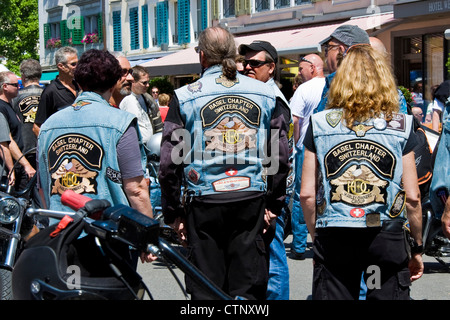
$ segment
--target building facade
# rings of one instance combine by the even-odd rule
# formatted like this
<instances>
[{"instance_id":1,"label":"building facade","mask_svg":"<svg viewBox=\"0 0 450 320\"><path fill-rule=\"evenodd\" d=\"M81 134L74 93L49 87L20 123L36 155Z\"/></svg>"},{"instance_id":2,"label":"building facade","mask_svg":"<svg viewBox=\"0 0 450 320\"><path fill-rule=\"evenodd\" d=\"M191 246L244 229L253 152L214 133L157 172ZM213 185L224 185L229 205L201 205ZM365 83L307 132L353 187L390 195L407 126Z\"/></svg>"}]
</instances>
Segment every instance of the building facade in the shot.
<instances>
[{"instance_id":1,"label":"building facade","mask_svg":"<svg viewBox=\"0 0 450 320\"><path fill-rule=\"evenodd\" d=\"M178 86L198 76L201 71L197 55L194 50L200 32L208 26L221 26L229 29L235 36L237 44L249 43L256 39L270 41L279 53L277 78L283 85L286 95L290 95L290 83L297 72L297 67L300 57L309 53L321 54L320 41L327 37L340 24L355 24L366 30L370 36L378 37L386 45L399 85L412 89L417 82L422 82L422 91L425 100L431 100L431 88L450 77L445 64L449 63L450 41L444 37L445 30L450 29L450 0L247 0L44 0L39 2L41 63L46 71L54 70L54 53L59 45L72 45L81 53L90 48L106 49L125 53L133 65L139 64L147 68L152 76L168 76L173 84Z\"/></svg>"}]
</instances>

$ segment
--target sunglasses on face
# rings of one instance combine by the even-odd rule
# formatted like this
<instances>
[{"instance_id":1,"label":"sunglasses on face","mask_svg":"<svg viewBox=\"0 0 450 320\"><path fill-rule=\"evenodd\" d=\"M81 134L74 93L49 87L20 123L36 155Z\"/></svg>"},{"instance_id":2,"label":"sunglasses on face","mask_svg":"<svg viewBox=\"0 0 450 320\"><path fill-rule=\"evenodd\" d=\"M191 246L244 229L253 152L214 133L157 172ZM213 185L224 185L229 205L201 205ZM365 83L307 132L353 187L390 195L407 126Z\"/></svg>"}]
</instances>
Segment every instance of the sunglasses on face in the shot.
<instances>
[{"instance_id":1,"label":"sunglasses on face","mask_svg":"<svg viewBox=\"0 0 450 320\"><path fill-rule=\"evenodd\" d=\"M300 59L300 62L306 62L311 64L312 65L314 64L312 62L308 60L303 57Z\"/></svg>"},{"instance_id":2,"label":"sunglasses on face","mask_svg":"<svg viewBox=\"0 0 450 320\"><path fill-rule=\"evenodd\" d=\"M159 94L159 91L152 91L152 94Z\"/></svg>"},{"instance_id":3,"label":"sunglasses on face","mask_svg":"<svg viewBox=\"0 0 450 320\"><path fill-rule=\"evenodd\" d=\"M142 85L146 86L149 85L149 81L139 81Z\"/></svg>"},{"instance_id":4,"label":"sunglasses on face","mask_svg":"<svg viewBox=\"0 0 450 320\"><path fill-rule=\"evenodd\" d=\"M270 61L253 60L249 60L245 59L243 63L244 68L246 68L248 64L252 68L257 68L262 66L263 65L270 63Z\"/></svg>"},{"instance_id":5,"label":"sunglasses on face","mask_svg":"<svg viewBox=\"0 0 450 320\"><path fill-rule=\"evenodd\" d=\"M17 83L5 83L6 85L10 85L15 87L18 88L19 86L19 84Z\"/></svg>"},{"instance_id":6,"label":"sunglasses on face","mask_svg":"<svg viewBox=\"0 0 450 320\"><path fill-rule=\"evenodd\" d=\"M74 67L77 65L77 62L71 62L73 63L69 63L66 65L70 65Z\"/></svg>"},{"instance_id":7,"label":"sunglasses on face","mask_svg":"<svg viewBox=\"0 0 450 320\"><path fill-rule=\"evenodd\" d=\"M325 44L323 47L324 49L325 56L327 56L330 50L335 49L333 48L338 48L340 45Z\"/></svg>"},{"instance_id":8,"label":"sunglasses on face","mask_svg":"<svg viewBox=\"0 0 450 320\"><path fill-rule=\"evenodd\" d=\"M131 69L127 69L123 68L122 71L122 76L126 76L134 74L133 73L133 69L129 68Z\"/></svg>"}]
</instances>

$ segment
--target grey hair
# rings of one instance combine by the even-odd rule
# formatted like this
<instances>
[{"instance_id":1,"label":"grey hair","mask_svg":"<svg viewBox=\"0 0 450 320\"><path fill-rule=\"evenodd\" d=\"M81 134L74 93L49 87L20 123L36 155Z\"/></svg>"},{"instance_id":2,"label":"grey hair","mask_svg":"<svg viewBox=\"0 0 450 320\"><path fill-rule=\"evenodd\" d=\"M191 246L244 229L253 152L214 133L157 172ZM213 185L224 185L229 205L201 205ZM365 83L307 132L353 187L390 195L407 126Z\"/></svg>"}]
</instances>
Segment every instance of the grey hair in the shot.
<instances>
[{"instance_id":1,"label":"grey hair","mask_svg":"<svg viewBox=\"0 0 450 320\"><path fill-rule=\"evenodd\" d=\"M42 73L42 69L40 64L39 61L30 58L30 59L23 60L20 65L20 68L21 78L24 83L32 81L39 81L41 77Z\"/></svg>"},{"instance_id":2,"label":"grey hair","mask_svg":"<svg viewBox=\"0 0 450 320\"><path fill-rule=\"evenodd\" d=\"M78 51L74 48L69 46L65 46L57 50L55 54L55 64L57 65L60 63L64 64L67 63L67 55L78 55Z\"/></svg>"}]
</instances>

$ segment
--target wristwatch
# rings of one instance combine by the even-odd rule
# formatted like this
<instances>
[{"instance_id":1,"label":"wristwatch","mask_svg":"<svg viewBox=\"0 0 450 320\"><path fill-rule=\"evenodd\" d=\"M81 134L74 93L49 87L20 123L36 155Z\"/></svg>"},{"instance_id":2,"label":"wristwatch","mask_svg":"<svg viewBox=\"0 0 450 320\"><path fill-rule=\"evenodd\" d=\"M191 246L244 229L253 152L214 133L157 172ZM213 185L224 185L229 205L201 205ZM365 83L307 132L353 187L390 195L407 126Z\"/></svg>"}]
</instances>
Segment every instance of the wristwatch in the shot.
<instances>
[{"instance_id":1,"label":"wristwatch","mask_svg":"<svg viewBox=\"0 0 450 320\"><path fill-rule=\"evenodd\" d=\"M411 243L411 254L423 254L423 245L418 245L416 241L414 240L412 240Z\"/></svg>"}]
</instances>

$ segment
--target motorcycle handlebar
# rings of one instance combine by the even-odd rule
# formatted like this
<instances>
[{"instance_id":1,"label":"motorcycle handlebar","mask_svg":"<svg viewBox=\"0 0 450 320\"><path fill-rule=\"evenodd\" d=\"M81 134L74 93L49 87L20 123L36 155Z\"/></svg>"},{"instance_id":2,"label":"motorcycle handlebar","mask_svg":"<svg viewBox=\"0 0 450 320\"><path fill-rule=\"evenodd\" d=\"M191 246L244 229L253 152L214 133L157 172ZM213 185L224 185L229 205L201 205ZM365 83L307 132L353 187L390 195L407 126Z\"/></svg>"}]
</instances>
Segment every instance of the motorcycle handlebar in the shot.
<instances>
[{"instance_id":1,"label":"motorcycle handlebar","mask_svg":"<svg viewBox=\"0 0 450 320\"><path fill-rule=\"evenodd\" d=\"M233 300L205 276L178 251L163 239L159 237L159 222L127 206L121 205L110 207L109 202L105 200L98 200L92 201L93 199L76 193L70 190L66 190L63 194L60 202L78 212L72 213L68 212L29 208L26 213L30 216L38 214L55 218L61 219L66 215L76 216L80 212L89 226L87 231L97 236L107 234L111 237L128 244L140 250L153 253L168 259L180 268L185 274L190 276L193 280L211 294L212 298L223 300ZM88 218L90 214L95 213L101 211L101 215L102 221L98 221ZM102 232L97 232L100 228Z\"/></svg>"}]
</instances>

